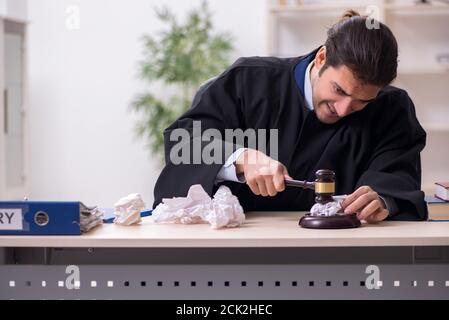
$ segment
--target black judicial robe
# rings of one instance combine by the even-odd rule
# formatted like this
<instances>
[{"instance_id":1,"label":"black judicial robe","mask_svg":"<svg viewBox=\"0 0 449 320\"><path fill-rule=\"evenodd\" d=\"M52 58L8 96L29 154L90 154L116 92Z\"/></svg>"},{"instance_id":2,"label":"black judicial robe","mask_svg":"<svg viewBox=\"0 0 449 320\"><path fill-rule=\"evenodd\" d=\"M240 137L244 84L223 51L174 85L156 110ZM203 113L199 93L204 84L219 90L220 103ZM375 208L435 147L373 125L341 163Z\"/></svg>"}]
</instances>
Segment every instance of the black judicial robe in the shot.
<instances>
[{"instance_id":1,"label":"black judicial robe","mask_svg":"<svg viewBox=\"0 0 449 320\"><path fill-rule=\"evenodd\" d=\"M424 193L420 191L421 179L420 153L426 145L426 134L416 117L414 106L406 91L392 86L383 88L377 98L361 111L352 114L333 124L320 123L314 112L306 107L304 98L295 81L294 71L296 66L310 55L293 58L256 57L241 58L217 78L200 88L189 110L164 131L166 165L157 181L154 192L154 208L165 198L185 197L191 185L201 184L208 194L212 196L221 184L227 185L238 198L245 211L308 211L314 203L314 191L291 187L273 197L256 196L246 184L227 181L217 185L215 179L224 162L213 164L175 164L170 161L169 154L176 141L169 141L170 133L179 127L192 131L193 121L201 121L202 131L209 128L216 128L224 134L224 129L278 129L279 143L277 159L287 167L289 173L294 179L314 181L316 171L320 169L332 169L336 174L336 194L350 194L360 186L367 185L383 196L393 198L399 210L387 219L394 220L427 220L427 208L424 198ZM223 152L223 161L230 155ZM190 144L199 137L191 137ZM205 147L206 142L202 142L201 147ZM239 147L234 145L233 150Z\"/></svg>"}]
</instances>

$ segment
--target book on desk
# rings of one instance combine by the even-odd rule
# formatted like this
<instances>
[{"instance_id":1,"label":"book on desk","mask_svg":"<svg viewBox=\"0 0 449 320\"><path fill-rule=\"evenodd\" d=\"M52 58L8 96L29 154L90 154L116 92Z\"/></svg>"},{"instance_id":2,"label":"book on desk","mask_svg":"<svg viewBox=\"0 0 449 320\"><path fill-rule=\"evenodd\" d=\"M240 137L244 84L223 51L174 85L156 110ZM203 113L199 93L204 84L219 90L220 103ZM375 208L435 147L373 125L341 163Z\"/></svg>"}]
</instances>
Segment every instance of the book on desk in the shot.
<instances>
[{"instance_id":1,"label":"book on desk","mask_svg":"<svg viewBox=\"0 0 449 320\"><path fill-rule=\"evenodd\" d=\"M448 202L449 200L449 182L436 182L435 185L436 185L435 190L435 197L441 200Z\"/></svg>"},{"instance_id":2,"label":"book on desk","mask_svg":"<svg viewBox=\"0 0 449 320\"><path fill-rule=\"evenodd\" d=\"M425 199L427 203L429 216L428 214L428 220L433 221L438 221L438 220L442 221L449 220L449 201L445 201L433 196L426 196Z\"/></svg>"}]
</instances>

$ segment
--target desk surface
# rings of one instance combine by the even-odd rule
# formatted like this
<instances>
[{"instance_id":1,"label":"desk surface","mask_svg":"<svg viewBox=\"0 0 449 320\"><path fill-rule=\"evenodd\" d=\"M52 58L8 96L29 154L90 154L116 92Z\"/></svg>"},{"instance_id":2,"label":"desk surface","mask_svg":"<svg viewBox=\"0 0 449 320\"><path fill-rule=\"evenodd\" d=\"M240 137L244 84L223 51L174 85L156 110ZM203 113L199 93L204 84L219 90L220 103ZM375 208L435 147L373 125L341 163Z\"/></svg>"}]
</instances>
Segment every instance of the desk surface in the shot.
<instances>
[{"instance_id":1,"label":"desk surface","mask_svg":"<svg viewBox=\"0 0 449 320\"><path fill-rule=\"evenodd\" d=\"M300 213L290 212L248 212L245 224L238 228L214 230L207 224L186 225L170 224L155 224L151 217L144 218L140 225L127 227L110 224L103 225L82 236L0 236L0 247L52 247L79 248L92 247L99 248L103 247L122 248L181 248L185 247L198 248L223 247L344 247L377 246L449 246L449 222L384 222L373 225L363 224L362 228L339 230L318 230L304 229L298 226Z\"/></svg>"}]
</instances>

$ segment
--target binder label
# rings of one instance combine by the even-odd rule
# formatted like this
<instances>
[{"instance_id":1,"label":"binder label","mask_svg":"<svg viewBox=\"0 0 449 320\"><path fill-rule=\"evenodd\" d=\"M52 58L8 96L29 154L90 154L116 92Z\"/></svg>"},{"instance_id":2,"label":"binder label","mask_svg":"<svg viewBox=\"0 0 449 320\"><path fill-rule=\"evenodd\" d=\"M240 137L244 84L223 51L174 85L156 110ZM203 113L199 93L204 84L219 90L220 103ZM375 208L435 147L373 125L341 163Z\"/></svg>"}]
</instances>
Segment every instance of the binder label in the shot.
<instances>
[{"instance_id":1,"label":"binder label","mask_svg":"<svg viewBox=\"0 0 449 320\"><path fill-rule=\"evenodd\" d=\"M23 218L22 209L8 209L0 208L0 230L23 230Z\"/></svg>"}]
</instances>

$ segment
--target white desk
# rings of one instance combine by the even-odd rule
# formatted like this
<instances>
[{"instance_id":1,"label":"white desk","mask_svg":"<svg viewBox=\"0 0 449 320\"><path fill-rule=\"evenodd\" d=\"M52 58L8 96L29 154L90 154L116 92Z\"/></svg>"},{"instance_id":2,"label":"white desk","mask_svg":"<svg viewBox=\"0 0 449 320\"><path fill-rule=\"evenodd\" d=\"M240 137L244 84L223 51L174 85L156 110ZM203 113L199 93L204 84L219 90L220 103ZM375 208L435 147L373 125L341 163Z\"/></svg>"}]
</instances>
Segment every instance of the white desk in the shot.
<instances>
[{"instance_id":1,"label":"white desk","mask_svg":"<svg viewBox=\"0 0 449 320\"><path fill-rule=\"evenodd\" d=\"M184 225L174 224L155 224L152 217L145 217L140 225L126 227L110 224L103 225L82 236L0 236L0 247L43 247L66 248L195 248L246 247L359 247L382 246L449 246L449 222L384 222L376 224L363 224L362 228L338 230L319 230L305 229L298 226L300 213L282 212L260 212L247 214L247 219L243 227L215 230L211 229L208 224Z\"/></svg>"},{"instance_id":2,"label":"white desk","mask_svg":"<svg viewBox=\"0 0 449 320\"><path fill-rule=\"evenodd\" d=\"M380 299L390 298L449 299L449 222L384 222L373 225L364 224L361 228L341 230L314 230L299 228L298 223L301 214L292 212L247 213L247 222L240 228L214 230L207 224L189 225L155 224L149 216L139 226L126 227L106 224L83 236L0 237L0 246L9 253L9 264L0 267L0 298L106 298L189 299L279 299L337 298ZM71 290L57 285L59 281L66 281L66 265L77 265L81 271L81 290ZM368 276L366 269L369 264L379 268L382 285L379 290L370 290L365 286ZM9 281L15 281L15 287L9 287ZM91 281L96 281L97 287L90 287ZM110 281L114 281L114 287L107 286ZM41 281L46 281L46 287L41 286ZM416 281L417 287L410 285Z\"/></svg>"}]
</instances>

